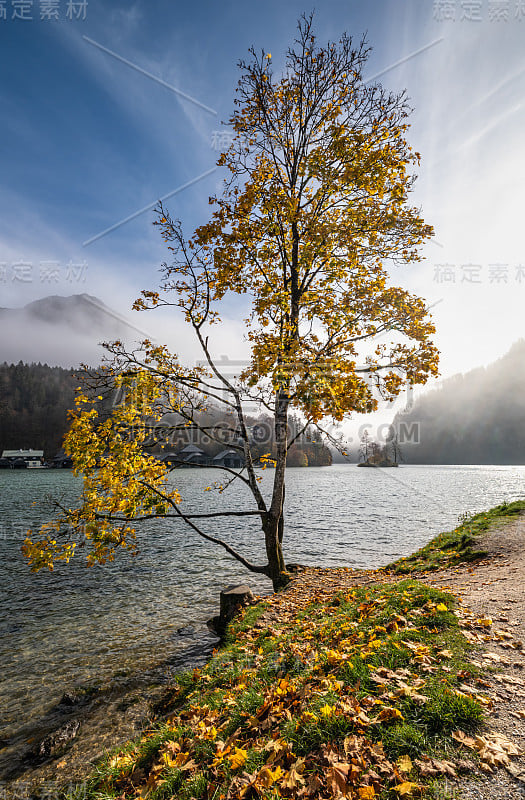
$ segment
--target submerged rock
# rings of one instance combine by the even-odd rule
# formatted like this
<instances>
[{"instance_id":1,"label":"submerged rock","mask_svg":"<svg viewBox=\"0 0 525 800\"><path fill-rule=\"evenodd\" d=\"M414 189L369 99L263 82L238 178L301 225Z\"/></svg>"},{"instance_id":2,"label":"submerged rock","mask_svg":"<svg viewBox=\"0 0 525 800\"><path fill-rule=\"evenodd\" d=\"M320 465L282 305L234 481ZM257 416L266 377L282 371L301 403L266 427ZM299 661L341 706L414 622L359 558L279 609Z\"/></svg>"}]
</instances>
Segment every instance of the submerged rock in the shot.
<instances>
[{"instance_id":1,"label":"submerged rock","mask_svg":"<svg viewBox=\"0 0 525 800\"><path fill-rule=\"evenodd\" d=\"M68 710L72 707L86 704L99 690L98 686L89 685L85 686L78 686L64 692L57 706L62 710L61 706L65 708L63 710Z\"/></svg>"},{"instance_id":2,"label":"submerged rock","mask_svg":"<svg viewBox=\"0 0 525 800\"><path fill-rule=\"evenodd\" d=\"M190 625L186 625L177 629L176 634L179 636L191 636L195 635L195 629L194 627Z\"/></svg>"},{"instance_id":3,"label":"submerged rock","mask_svg":"<svg viewBox=\"0 0 525 800\"><path fill-rule=\"evenodd\" d=\"M76 736L81 726L81 722L77 719L73 719L66 723L57 730L44 737L37 745L28 752L26 759L33 764L51 758L55 758L59 755L62 754Z\"/></svg>"}]
</instances>

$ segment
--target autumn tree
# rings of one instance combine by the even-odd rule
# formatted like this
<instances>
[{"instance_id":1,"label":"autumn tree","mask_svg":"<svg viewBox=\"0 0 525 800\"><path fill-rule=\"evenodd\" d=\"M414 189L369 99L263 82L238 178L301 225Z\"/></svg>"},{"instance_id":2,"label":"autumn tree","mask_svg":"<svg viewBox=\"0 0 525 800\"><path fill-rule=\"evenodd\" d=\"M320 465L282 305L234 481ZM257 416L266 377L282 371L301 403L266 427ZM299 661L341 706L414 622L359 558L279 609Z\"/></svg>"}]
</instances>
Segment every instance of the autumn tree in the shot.
<instances>
[{"instance_id":1,"label":"autumn tree","mask_svg":"<svg viewBox=\"0 0 525 800\"><path fill-rule=\"evenodd\" d=\"M419 157L406 140L408 109L405 93L393 94L362 76L370 52L364 40L357 44L347 35L322 47L314 35L311 17L302 17L294 45L288 50L282 75L273 73L271 54L251 49L249 61L239 63L241 73L231 123L236 137L217 163L228 171L221 195L210 199L214 209L209 221L187 238L180 223L160 206L157 224L172 255L164 266L160 291L144 291L134 307L142 310L170 304L179 307L202 349L205 367L187 368L167 348L144 341L140 350L129 352L118 342L108 346L111 360L99 377L123 387L122 399L108 420L99 421L90 393L81 393L66 446L85 482L81 503L77 509L63 509L58 519L36 537L30 533L24 547L34 569L52 565L53 559L71 557L78 536L86 543L89 562L111 559L117 547L136 549L136 530L142 521L159 516L187 522L196 533L223 546L248 569L268 576L277 590L289 580L283 552L286 457L293 440L287 423L292 410L302 418L304 429L343 421L349 414L375 411L379 397L396 397L406 380L419 385L437 372L437 351L430 339L434 329L423 300L390 283L387 268L420 260L419 247L433 232L408 201ZM169 410L185 425L200 428L195 415L212 403L231 411L230 446L243 453L243 469L226 469L226 481L242 481L253 496L253 507L223 513L254 516L265 540L266 564L253 564L205 528L217 513L188 515L164 464L143 452L145 419L161 419ZM251 354L248 367L237 377L226 375L213 355L214 332L219 329L221 300L233 292L251 306L245 328ZM264 495L252 460L245 402L256 403L272 417L275 467L269 496ZM213 439L215 431L199 428Z\"/></svg>"}]
</instances>

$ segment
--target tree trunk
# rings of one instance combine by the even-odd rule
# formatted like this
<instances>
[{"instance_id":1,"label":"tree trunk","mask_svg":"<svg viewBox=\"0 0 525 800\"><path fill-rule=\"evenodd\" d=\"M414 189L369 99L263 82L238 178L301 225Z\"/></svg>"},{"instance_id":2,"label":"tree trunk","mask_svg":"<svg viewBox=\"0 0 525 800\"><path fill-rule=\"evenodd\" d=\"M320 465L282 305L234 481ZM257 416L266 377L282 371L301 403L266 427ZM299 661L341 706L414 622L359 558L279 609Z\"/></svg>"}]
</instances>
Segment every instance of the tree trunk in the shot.
<instances>
[{"instance_id":1,"label":"tree trunk","mask_svg":"<svg viewBox=\"0 0 525 800\"><path fill-rule=\"evenodd\" d=\"M283 483L282 498L282 507L278 525L278 536L280 545L282 546L283 539L284 533L284 516L285 494L285 486Z\"/></svg>"},{"instance_id":2,"label":"tree trunk","mask_svg":"<svg viewBox=\"0 0 525 800\"><path fill-rule=\"evenodd\" d=\"M265 539L266 552L268 561L268 577L272 580L274 591L278 591L283 588L290 582L291 578L286 569L281 543L280 536L282 509L281 514L277 519L273 516L269 514L263 524Z\"/></svg>"},{"instance_id":3,"label":"tree trunk","mask_svg":"<svg viewBox=\"0 0 525 800\"><path fill-rule=\"evenodd\" d=\"M275 591L282 589L291 579L287 572L282 550L282 541L284 529L284 489L287 449L287 439L288 427L287 420L289 401L287 390L282 388L276 393L275 406L275 421L276 459L272 499L270 508L263 522L265 537L266 552L268 560L268 574L272 581Z\"/></svg>"}]
</instances>

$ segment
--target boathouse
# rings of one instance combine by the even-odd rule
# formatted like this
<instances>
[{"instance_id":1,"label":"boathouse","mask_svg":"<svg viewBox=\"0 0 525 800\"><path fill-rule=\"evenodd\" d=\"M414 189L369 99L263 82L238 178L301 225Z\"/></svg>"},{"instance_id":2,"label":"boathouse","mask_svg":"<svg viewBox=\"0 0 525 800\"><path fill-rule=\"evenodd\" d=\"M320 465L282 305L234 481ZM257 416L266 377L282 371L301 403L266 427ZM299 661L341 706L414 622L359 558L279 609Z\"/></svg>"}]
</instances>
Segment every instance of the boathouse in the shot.
<instances>
[{"instance_id":1,"label":"boathouse","mask_svg":"<svg viewBox=\"0 0 525 800\"><path fill-rule=\"evenodd\" d=\"M41 468L43 465L44 450L22 449L18 450L3 450L1 458L1 466L5 466L16 469L19 468Z\"/></svg>"}]
</instances>

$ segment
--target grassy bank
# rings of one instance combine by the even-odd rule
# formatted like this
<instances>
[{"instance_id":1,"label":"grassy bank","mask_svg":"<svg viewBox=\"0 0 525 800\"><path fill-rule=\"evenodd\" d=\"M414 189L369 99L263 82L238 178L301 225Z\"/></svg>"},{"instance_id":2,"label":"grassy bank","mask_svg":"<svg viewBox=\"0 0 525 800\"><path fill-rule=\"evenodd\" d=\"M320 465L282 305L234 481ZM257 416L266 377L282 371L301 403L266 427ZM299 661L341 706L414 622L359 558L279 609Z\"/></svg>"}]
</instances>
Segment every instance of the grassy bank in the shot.
<instances>
[{"instance_id":1,"label":"grassy bank","mask_svg":"<svg viewBox=\"0 0 525 800\"><path fill-rule=\"evenodd\" d=\"M88 783L87 798L211 799L301 797L396 798L435 794L437 779L464 769L453 734L475 730L482 718L482 701L464 685L476 681L476 669L469 664L469 646L459 629L452 595L408 579L397 583L355 588L320 604L313 596L297 604L279 605L279 622L264 622L274 599L247 609L230 629L229 638L204 669L178 677L177 685L167 692L155 723L141 738L105 758Z\"/></svg>"},{"instance_id":2,"label":"grassy bank","mask_svg":"<svg viewBox=\"0 0 525 800\"><path fill-rule=\"evenodd\" d=\"M203 669L180 675L154 711L150 727L136 740L105 756L69 800L215 800L297 798L366 798L446 797L443 780L471 769L475 741L467 736L481 725L484 707L491 703L483 694L487 685L472 663L471 646L461 632L454 596L403 574L430 571L480 559L478 536L496 524L500 526L525 510L525 501L501 505L478 515L465 514L457 528L436 537L418 552L366 577L377 582L334 593L329 572L323 590L304 581L300 590L278 594L245 610L229 628L228 637ZM487 620L477 620L483 631Z\"/></svg>"},{"instance_id":3,"label":"grassy bank","mask_svg":"<svg viewBox=\"0 0 525 800\"><path fill-rule=\"evenodd\" d=\"M487 554L478 547L478 536L497 524L501 525L514 518L525 510L525 501L517 501L510 503L504 503L485 512L474 514L465 513L460 520L460 525L451 531L441 533L415 553L408 557L400 559L387 566L386 570L390 570L398 574L408 574L416 572L423 572L456 566L461 563L476 561Z\"/></svg>"}]
</instances>

